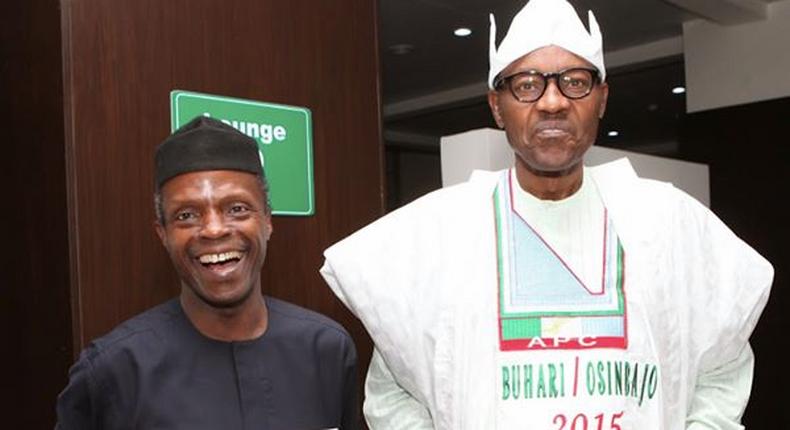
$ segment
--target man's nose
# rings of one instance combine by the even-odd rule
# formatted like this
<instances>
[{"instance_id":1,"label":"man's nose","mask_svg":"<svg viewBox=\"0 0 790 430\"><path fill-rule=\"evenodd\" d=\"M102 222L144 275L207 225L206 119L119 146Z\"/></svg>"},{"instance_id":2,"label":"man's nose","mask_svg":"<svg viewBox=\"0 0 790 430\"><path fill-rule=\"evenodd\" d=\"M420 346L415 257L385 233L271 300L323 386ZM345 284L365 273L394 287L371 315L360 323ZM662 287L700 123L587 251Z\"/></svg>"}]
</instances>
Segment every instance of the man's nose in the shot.
<instances>
[{"instance_id":1,"label":"man's nose","mask_svg":"<svg viewBox=\"0 0 790 430\"><path fill-rule=\"evenodd\" d=\"M209 210L204 216L201 231L201 236L211 239L220 238L228 234L229 230L229 227L222 213L216 210Z\"/></svg>"},{"instance_id":2,"label":"man's nose","mask_svg":"<svg viewBox=\"0 0 790 430\"><path fill-rule=\"evenodd\" d=\"M550 113L556 113L568 109L570 104L570 100L562 94L554 79L550 79L547 83L547 86L545 91L541 98L536 103L536 108L539 110Z\"/></svg>"}]
</instances>

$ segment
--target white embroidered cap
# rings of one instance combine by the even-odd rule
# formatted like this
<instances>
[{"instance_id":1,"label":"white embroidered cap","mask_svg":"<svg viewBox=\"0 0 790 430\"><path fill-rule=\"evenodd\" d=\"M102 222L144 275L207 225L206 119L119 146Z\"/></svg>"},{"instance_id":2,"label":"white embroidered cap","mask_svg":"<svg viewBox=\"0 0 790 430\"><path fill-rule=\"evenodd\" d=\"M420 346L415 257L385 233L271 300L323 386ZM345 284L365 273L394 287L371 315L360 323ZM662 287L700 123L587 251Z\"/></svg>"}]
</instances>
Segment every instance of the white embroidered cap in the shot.
<instances>
[{"instance_id":1,"label":"white embroidered cap","mask_svg":"<svg viewBox=\"0 0 790 430\"><path fill-rule=\"evenodd\" d=\"M490 14L490 67L488 81L489 88L493 89L495 77L512 62L537 49L551 45L556 45L588 61L597 68L603 82L606 75L604 65L601 32L592 11L588 11L589 33L571 4L564 0L530 0L514 18L505 37L497 50L496 45L496 24L493 14Z\"/></svg>"}]
</instances>

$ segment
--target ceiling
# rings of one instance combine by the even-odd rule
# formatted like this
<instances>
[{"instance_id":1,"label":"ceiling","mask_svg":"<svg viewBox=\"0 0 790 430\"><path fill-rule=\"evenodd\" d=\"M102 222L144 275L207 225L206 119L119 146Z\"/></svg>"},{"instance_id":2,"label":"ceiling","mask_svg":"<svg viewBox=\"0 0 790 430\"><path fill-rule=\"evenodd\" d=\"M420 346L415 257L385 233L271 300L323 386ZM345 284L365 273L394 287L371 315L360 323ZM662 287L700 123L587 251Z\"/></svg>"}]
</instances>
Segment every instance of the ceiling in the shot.
<instances>
[{"instance_id":1,"label":"ceiling","mask_svg":"<svg viewBox=\"0 0 790 430\"><path fill-rule=\"evenodd\" d=\"M440 136L493 125L484 97L488 67L489 13L494 13L498 27L497 44L502 39L513 17L524 4L524 0L379 0L380 24L379 28L385 139L390 144L437 146ZM569 0L586 23L587 10L593 10L602 30L610 91L609 107L601 128L601 144L624 148L638 146L648 153L667 153L666 143L672 143L678 118L685 114L685 96L671 93L672 88L683 85L682 28L684 20L705 19L727 25L765 18L767 0ZM453 36L453 30L459 27L472 29L472 34L466 37ZM618 138L609 138L606 132L617 129Z\"/></svg>"}]
</instances>

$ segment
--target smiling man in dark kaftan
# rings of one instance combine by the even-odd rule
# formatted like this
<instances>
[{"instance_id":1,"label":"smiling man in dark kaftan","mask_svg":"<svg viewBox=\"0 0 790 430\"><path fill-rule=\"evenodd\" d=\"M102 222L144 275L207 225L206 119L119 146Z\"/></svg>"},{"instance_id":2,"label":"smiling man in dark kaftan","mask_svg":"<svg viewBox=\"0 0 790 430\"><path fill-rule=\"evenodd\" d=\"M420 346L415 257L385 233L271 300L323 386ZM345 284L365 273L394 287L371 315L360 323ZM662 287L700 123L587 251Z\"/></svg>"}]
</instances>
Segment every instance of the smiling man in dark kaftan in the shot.
<instances>
[{"instance_id":1,"label":"smiling man in dark kaftan","mask_svg":"<svg viewBox=\"0 0 790 430\"><path fill-rule=\"evenodd\" d=\"M230 429L358 429L356 352L352 339L340 325L316 313L261 294L260 272L272 230L268 191L255 141L218 120L200 116L172 134L157 148L155 169L157 217L156 230L181 279L180 296L132 318L88 346L70 371L68 384L57 400L58 430L164 429L205 430Z\"/></svg>"}]
</instances>

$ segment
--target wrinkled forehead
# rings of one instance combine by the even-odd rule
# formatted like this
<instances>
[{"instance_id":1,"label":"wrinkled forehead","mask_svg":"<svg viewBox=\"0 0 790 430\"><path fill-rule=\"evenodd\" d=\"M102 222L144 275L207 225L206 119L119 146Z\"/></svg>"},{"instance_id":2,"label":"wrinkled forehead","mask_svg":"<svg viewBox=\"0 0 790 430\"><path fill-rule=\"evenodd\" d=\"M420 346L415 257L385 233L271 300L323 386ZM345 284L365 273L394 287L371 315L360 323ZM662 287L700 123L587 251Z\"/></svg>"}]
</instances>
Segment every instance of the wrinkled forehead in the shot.
<instances>
[{"instance_id":1,"label":"wrinkled forehead","mask_svg":"<svg viewBox=\"0 0 790 430\"><path fill-rule=\"evenodd\" d=\"M561 47L553 45L549 45L534 50L515 60L505 67L499 76L508 76L515 73L531 70L547 73L548 72L556 72L568 69L582 67L598 70L593 64L581 57Z\"/></svg>"},{"instance_id":2,"label":"wrinkled forehead","mask_svg":"<svg viewBox=\"0 0 790 430\"><path fill-rule=\"evenodd\" d=\"M173 200L203 198L220 198L228 196L247 196L264 198L259 177L252 173L235 170L207 170L186 173L175 176L164 183L161 189L162 195L165 200Z\"/></svg>"}]
</instances>

